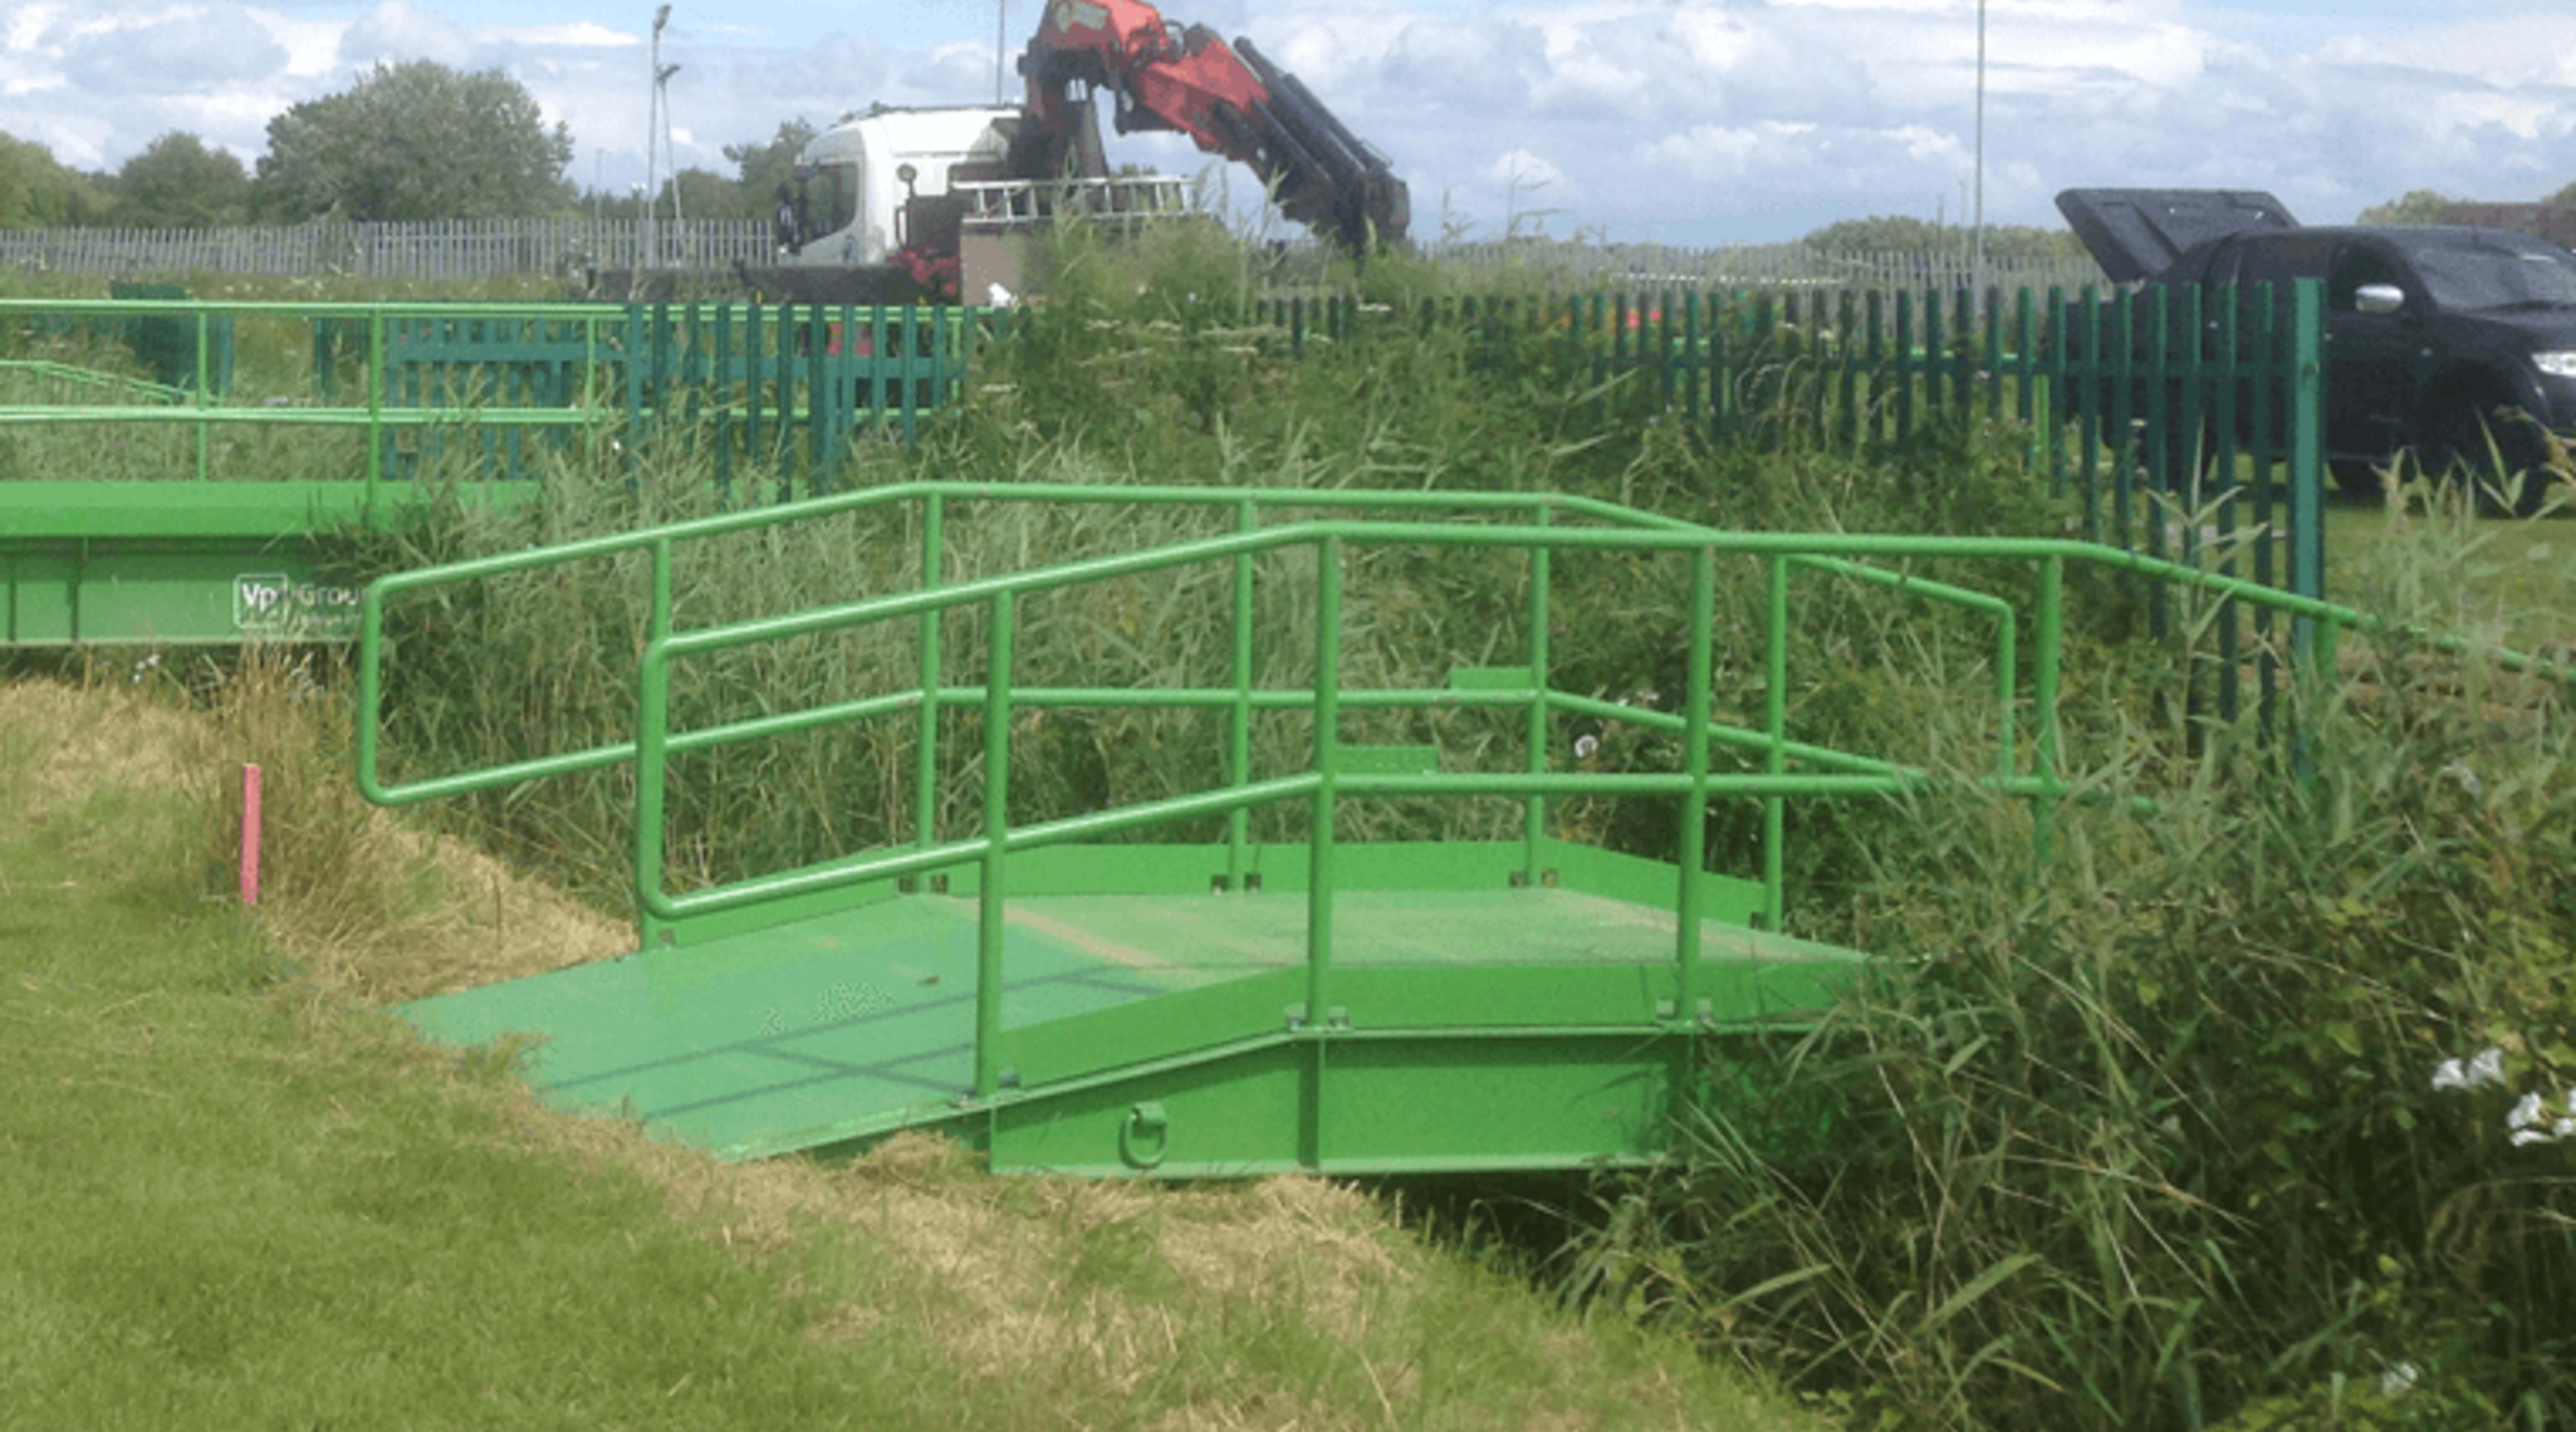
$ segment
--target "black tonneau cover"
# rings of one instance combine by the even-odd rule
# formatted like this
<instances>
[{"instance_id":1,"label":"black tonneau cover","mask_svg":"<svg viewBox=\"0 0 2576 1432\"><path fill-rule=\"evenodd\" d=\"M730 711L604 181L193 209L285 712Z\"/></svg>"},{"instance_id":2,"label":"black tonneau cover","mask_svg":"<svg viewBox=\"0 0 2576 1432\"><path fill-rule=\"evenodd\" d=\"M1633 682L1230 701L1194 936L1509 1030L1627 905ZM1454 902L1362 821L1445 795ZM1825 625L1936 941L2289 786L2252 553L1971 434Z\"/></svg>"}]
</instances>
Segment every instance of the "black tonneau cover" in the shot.
<instances>
[{"instance_id":1,"label":"black tonneau cover","mask_svg":"<svg viewBox=\"0 0 2576 1432\"><path fill-rule=\"evenodd\" d=\"M2158 189L2071 189L2057 194L2056 205L2112 282L2127 283L2156 277L2187 249L2210 239L2255 228L2298 227L2297 222L2274 196L2258 191Z\"/></svg>"}]
</instances>

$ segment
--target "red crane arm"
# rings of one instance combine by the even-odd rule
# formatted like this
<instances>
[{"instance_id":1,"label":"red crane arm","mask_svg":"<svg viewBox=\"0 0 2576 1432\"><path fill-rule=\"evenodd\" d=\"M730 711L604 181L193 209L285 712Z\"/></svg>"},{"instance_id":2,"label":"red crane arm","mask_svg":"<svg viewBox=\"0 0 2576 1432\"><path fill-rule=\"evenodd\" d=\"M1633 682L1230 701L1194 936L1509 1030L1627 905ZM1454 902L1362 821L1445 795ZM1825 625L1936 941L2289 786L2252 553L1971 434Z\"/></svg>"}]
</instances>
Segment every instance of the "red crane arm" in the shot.
<instances>
[{"instance_id":1,"label":"red crane arm","mask_svg":"<svg viewBox=\"0 0 2576 1432\"><path fill-rule=\"evenodd\" d=\"M1146 0L1052 0L1020 66L1027 81L1030 133L1023 142L1022 172L1052 174L1101 168L1087 103L1072 94L1077 83L1114 94L1118 130L1165 129L1187 134L1200 149L1248 165L1263 179L1288 217L1331 234L1358 253L1374 242L1400 243L1409 222L1409 195L1386 161L1348 132L1295 78L1280 71L1246 41L1239 52L1203 25L1176 30Z\"/></svg>"}]
</instances>

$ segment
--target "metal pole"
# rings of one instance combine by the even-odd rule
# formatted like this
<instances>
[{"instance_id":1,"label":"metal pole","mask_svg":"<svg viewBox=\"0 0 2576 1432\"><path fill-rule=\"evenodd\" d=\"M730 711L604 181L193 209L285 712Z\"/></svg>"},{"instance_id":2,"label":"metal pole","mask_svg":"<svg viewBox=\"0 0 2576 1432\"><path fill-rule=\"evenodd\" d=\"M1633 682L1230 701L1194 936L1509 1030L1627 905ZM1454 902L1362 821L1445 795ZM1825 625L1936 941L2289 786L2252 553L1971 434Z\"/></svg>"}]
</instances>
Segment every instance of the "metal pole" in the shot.
<instances>
[{"instance_id":1,"label":"metal pole","mask_svg":"<svg viewBox=\"0 0 2576 1432\"><path fill-rule=\"evenodd\" d=\"M917 639L921 698L916 740L915 799L915 847L925 849L936 842L938 829L939 769L938 743L942 696L942 610L933 608L921 614ZM921 512L922 551L920 561L922 590L929 590L943 584L944 496L934 491L924 497Z\"/></svg>"},{"instance_id":2,"label":"metal pole","mask_svg":"<svg viewBox=\"0 0 2576 1432\"><path fill-rule=\"evenodd\" d=\"M1531 701L1525 717L1526 768L1534 775L1546 773L1549 758L1548 739L1549 706L1547 696L1551 652L1549 638L1552 549L1543 545L1530 549L1528 610ZM1543 877L1547 800L1542 794L1527 797L1524 809L1524 884L1538 887ZM1536 516L1541 527L1554 525L1554 505L1541 506Z\"/></svg>"},{"instance_id":3,"label":"metal pole","mask_svg":"<svg viewBox=\"0 0 2576 1432\"><path fill-rule=\"evenodd\" d=\"M655 223L658 206L657 168L659 156L657 136L661 133L661 112L664 76L660 59L661 37L670 16L670 4L662 4L653 19L648 72L647 176L645 182L645 206L642 222L642 247L637 267L647 271L658 263L658 246Z\"/></svg>"},{"instance_id":4,"label":"metal pole","mask_svg":"<svg viewBox=\"0 0 2576 1432\"><path fill-rule=\"evenodd\" d=\"M1002 985L1007 857L1006 853L1011 697L1015 612L1014 594L1006 590L996 595L991 605L985 711L985 785L982 835L985 843L979 897L977 982L975 992L976 1026L973 1062L974 1096L981 1101L993 1098L999 1089Z\"/></svg>"},{"instance_id":5,"label":"metal pole","mask_svg":"<svg viewBox=\"0 0 2576 1432\"><path fill-rule=\"evenodd\" d=\"M1233 619L1231 674L1235 698L1228 725L1228 778L1239 787L1251 783L1251 691L1254 672L1253 618L1255 595L1254 557L1246 552L1233 558ZM1239 808L1229 811L1225 879L1227 891L1238 892L1245 890L1245 862L1249 839L1249 811ZM1248 533L1259 530L1261 513L1253 499L1246 498L1237 505L1237 531Z\"/></svg>"},{"instance_id":6,"label":"metal pole","mask_svg":"<svg viewBox=\"0 0 2576 1432\"><path fill-rule=\"evenodd\" d=\"M1984 139L1987 0L1978 0L1974 158L1973 260L1972 265L1973 311L1982 315L1986 285L1985 228L1983 214Z\"/></svg>"},{"instance_id":7,"label":"metal pole","mask_svg":"<svg viewBox=\"0 0 2576 1432\"><path fill-rule=\"evenodd\" d=\"M1683 767L1692 784L1680 804L1677 838L1676 1018L1686 1022L1696 1019L1703 897L1710 751L1709 728L1712 702L1715 553L1711 548L1693 550L1687 621L1686 686L1683 703L1684 737Z\"/></svg>"},{"instance_id":8,"label":"metal pole","mask_svg":"<svg viewBox=\"0 0 2576 1432\"><path fill-rule=\"evenodd\" d=\"M1338 718L1340 706L1339 646L1342 596L1341 539L1327 538L1317 544L1318 574L1314 673L1313 748L1316 771L1321 778L1313 798L1308 901L1308 979L1305 1024L1320 1028L1327 1020L1332 941L1334 866L1334 835L1339 767Z\"/></svg>"},{"instance_id":9,"label":"metal pole","mask_svg":"<svg viewBox=\"0 0 2576 1432\"><path fill-rule=\"evenodd\" d=\"M1777 777L1786 773L1786 700L1789 599L1788 584L1789 559L1785 553L1770 558L1766 652L1766 773ZM1763 800L1763 889L1762 928L1776 932L1782 928L1784 913L1785 798L1775 794Z\"/></svg>"}]
</instances>

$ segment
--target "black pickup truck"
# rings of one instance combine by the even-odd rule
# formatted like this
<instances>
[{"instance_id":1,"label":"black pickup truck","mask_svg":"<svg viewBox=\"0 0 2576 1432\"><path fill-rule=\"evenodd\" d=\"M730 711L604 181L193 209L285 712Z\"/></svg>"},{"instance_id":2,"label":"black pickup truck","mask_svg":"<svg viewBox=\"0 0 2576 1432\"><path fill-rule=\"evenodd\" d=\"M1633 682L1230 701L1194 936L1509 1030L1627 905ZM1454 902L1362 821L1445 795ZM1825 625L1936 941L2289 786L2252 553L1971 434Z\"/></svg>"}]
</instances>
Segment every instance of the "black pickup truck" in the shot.
<instances>
[{"instance_id":1,"label":"black pickup truck","mask_svg":"<svg viewBox=\"0 0 2576 1432\"><path fill-rule=\"evenodd\" d=\"M2576 253L2536 237L2505 230L2458 227L2303 227L2270 195L2252 191L2078 189L2058 194L2057 206L2112 281L2174 288L2323 280L2325 312L2325 446L2338 486L2348 493L2377 492L2386 472L2407 461L2436 476L2472 475L2490 484L2499 471L2523 474L2517 504L2529 511L2547 491L2548 432L2576 437Z\"/></svg>"}]
</instances>

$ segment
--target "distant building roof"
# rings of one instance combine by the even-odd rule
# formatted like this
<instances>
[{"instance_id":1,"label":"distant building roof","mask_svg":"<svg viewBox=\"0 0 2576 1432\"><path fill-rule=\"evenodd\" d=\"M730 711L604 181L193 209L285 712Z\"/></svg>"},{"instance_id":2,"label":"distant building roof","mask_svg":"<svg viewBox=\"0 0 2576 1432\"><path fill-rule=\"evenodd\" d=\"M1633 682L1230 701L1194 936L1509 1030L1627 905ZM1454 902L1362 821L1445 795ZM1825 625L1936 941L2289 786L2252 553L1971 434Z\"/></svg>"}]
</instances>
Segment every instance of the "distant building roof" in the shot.
<instances>
[{"instance_id":1,"label":"distant building roof","mask_svg":"<svg viewBox=\"0 0 2576 1432\"><path fill-rule=\"evenodd\" d=\"M2535 203L2457 203L2450 206L2444 218L2446 223L2512 230L2532 234L2567 247L2576 247L2576 206Z\"/></svg>"}]
</instances>

